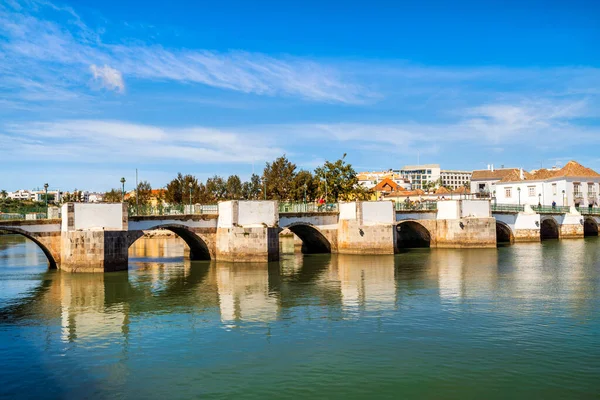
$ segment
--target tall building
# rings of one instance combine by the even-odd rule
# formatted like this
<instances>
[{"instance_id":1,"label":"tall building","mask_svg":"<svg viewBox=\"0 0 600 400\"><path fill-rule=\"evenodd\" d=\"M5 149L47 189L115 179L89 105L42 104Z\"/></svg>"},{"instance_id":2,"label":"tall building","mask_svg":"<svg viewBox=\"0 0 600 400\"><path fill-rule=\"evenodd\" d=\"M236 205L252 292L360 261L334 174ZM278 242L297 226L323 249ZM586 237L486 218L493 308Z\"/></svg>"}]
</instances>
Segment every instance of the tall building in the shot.
<instances>
[{"instance_id":1,"label":"tall building","mask_svg":"<svg viewBox=\"0 0 600 400\"><path fill-rule=\"evenodd\" d=\"M393 172L407 179L411 182L413 190L422 189L425 184L429 182L435 182L439 181L441 174L440 164L425 164L423 165L408 165L398 170L394 170Z\"/></svg>"},{"instance_id":2,"label":"tall building","mask_svg":"<svg viewBox=\"0 0 600 400\"><path fill-rule=\"evenodd\" d=\"M471 179L472 173L471 171L449 170L442 170L440 174L441 185L453 190L458 189L462 187L469 187Z\"/></svg>"}]
</instances>

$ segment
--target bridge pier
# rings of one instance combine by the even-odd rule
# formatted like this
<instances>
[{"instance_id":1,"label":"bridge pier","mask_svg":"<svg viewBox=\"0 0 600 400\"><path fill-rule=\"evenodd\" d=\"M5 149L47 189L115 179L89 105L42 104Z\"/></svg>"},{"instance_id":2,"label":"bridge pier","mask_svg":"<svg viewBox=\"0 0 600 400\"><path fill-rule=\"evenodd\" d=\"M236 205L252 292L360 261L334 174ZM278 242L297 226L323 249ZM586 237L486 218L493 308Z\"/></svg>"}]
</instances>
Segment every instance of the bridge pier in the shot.
<instances>
[{"instance_id":1,"label":"bridge pier","mask_svg":"<svg viewBox=\"0 0 600 400\"><path fill-rule=\"evenodd\" d=\"M575 207L571 207L569 213L562 215L562 221L560 221L560 228L559 239L578 239L584 237L584 219Z\"/></svg>"},{"instance_id":2,"label":"bridge pier","mask_svg":"<svg viewBox=\"0 0 600 400\"><path fill-rule=\"evenodd\" d=\"M127 211L126 204L118 203L96 204L74 203L63 204L62 213L61 240L62 244L59 269L71 272L106 272L126 270L128 266L128 258L129 236L127 230Z\"/></svg>"},{"instance_id":3,"label":"bridge pier","mask_svg":"<svg viewBox=\"0 0 600 400\"><path fill-rule=\"evenodd\" d=\"M219 215L216 237L216 256L219 261L238 262L266 262L279 260L279 246L278 207L276 201L240 201L236 200L218 203Z\"/></svg>"},{"instance_id":4,"label":"bridge pier","mask_svg":"<svg viewBox=\"0 0 600 400\"><path fill-rule=\"evenodd\" d=\"M343 254L394 254L395 250L395 240L394 231L395 213L392 201L379 201L377 202L359 202L339 203L339 210L338 235L338 253Z\"/></svg>"}]
</instances>

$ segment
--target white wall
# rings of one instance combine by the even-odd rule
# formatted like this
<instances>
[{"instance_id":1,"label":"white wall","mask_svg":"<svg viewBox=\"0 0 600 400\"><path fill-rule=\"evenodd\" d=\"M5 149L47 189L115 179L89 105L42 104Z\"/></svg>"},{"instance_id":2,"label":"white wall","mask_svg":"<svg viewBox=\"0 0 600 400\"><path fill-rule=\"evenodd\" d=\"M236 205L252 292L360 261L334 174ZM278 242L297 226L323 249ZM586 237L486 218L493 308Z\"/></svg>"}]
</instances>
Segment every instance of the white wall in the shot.
<instances>
[{"instance_id":1,"label":"white wall","mask_svg":"<svg viewBox=\"0 0 600 400\"><path fill-rule=\"evenodd\" d=\"M354 202L349 202L347 203L339 203L339 219L342 220L356 220L356 203Z\"/></svg>"},{"instance_id":2,"label":"white wall","mask_svg":"<svg viewBox=\"0 0 600 400\"><path fill-rule=\"evenodd\" d=\"M238 201L238 225L246 227L253 226L261 226L265 224L270 227L277 226L278 222L278 209L276 201Z\"/></svg>"},{"instance_id":3,"label":"white wall","mask_svg":"<svg viewBox=\"0 0 600 400\"><path fill-rule=\"evenodd\" d=\"M460 209L458 200L449 200L445 201L441 201L437 202L437 208L438 210L437 219L459 219L460 215Z\"/></svg>"},{"instance_id":4,"label":"white wall","mask_svg":"<svg viewBox=\"0 0 600 400\"><path fill-rule=\"evenodd\" d=\"M498 204L519 204L519 196L517 188L521 188L521 205L528 204L535 207L540 201L543 205L550 206L554 200L557 206L569 206L574 205L574 182L579 182L583 196L581 204L587 207L588 203L588 183L593 183L596 195L599 192L599 178L567 178L563 178L559 180L549 181L526 181L520 182L498 183L496 186L496 196ZM506 198L506 188L512 188L512 197ZM529 196L529 187L535 187L535 196ZM556 192L553 185L555 185Z\"/></svg>"},{"instance_id":5,"label":"white wall","mask_svg":"<svg viewBox=\"0 0 600 400\"><path fill-rule=\"evenodd\" d=\"M233 227L234 219L234 201L227 201L218 203L218 228L229 228Z\"/></svg>"},{"instance_id":6,"label":"white wall","mask_svg":"<svg viewBox=\"0 0 600 400\"><path fill-rule=\"evenodd\" d=\"M491 212L490 203L488 200L460 200L462 205L461 210L462 210L461 217L474 217L487 218L491 216Z\"/></svg>"},{"instance_id":7,"label":"white wall","mask_svg":"<svg viewBox=\"0 0 600 400\"><path fill-rule=\"evenodd\" d=\"M97 229L110 230L123 230L123 207L121 203L73 203L74 209L74 225L71 229L78 230L93 230ZM68 204L64 204L62 211L62 231L68 231Z\"/></svg>"},{"instance_id":8,"label":"white wall","mask_svg":"<svg viewBox=\"0 0 600 400\"><path fill-rule=\"evenodd\" d=\"M395 218L394 204L390 201L374 201L372 202L362 202L362 221L364 225L391 224L394 222Z\"/></svg>"}]
</instances>

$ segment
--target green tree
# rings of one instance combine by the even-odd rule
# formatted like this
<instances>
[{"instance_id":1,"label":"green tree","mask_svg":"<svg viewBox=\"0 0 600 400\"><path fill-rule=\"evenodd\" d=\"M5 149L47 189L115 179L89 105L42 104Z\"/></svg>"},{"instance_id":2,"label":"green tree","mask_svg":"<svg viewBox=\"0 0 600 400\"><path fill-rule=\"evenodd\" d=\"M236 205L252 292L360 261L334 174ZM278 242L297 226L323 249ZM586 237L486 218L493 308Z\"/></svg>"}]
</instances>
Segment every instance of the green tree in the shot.
<instances>
[{"instance_id":1,"label":"green tree","mask_svg":"<svg viewBox=\"0 0 600 400\"><path fill-rule=\"evenodd\" d=\"M147 181L142 181L138 183L136 193L137 198L135 203L141 206L145 206L149 204L151 200L152 194L152 189L151 184Z\"/></svg>"},{"instance_id":2,"label":"green tree","mask_svg":"<svg viewBox=\"0 0 600 400\"><path fill-rule=\"evenodd\" d=\"M266 166L263 172L263 178L268 199L285 200L290 199L292 192L293 182L295 175L296 165L292 163L283 155L275 160L271 163L266 163Z\"/></svg>"},{"instance_id":3,"label":"green tree","mask_svg":"<svg viewBox=\"0 0 600 400\"><path fill-rule=\"evenodd\" d=\"M230 175L226 183L226 193L227 199L233 200L237 200L242 198L242 183L240 178L236 175Z\"/></svg>"},{"instance_id":4,"label":"green tree","mask_svg":"<svg viewBox=\"0 0 600 400\"><path fill-rule=\"evenodd\" d=\"M5 191L4 189L0 191L0 196L3 200L7 198L8 194L6 190Z\"/></svg>"},{"instance_id":5,"label":"green tree","mask_svg":"<svg viewBox=\"0 0 600 400\"><path fill-rule=\"evenodd\" d=\"M192 203L208 203L208 198L205 186L197 180L197 178L192 175L183 175L179 172L176 178L175 178L167 185L165 193L165 201L170 204L188 204L190 200L190 190L191 192L191 199Z\"/></svg>"},{"instance_id":6,"label":"green tree","mask_svg":"<svg viewBox=\"0 0 600 400\"><path fill-rule=\"evenodd\" d=\"M223 178L216 175L207 179L206 185L206 189L212 200L214 202L225 200L227 195L227 184Z\"/></svg>"},{"instance_id":7,"label":"green tree","mask_svg":"<svg viewBox=\"0 0 600 400\"><path fill-rule=\"evenodd\" d=\"M244 182L242 186L242 198L249 200L260 200L262 191L261 184L261 177L255 174L252 174L250 181Z\"/></svg>"},{"instance_id":8,"label":"green tree","mask_svg":"<svg viewBox=\"0 0 600 400\"><path fill-rule=\"evenodd\" d=\"M295 176L292 183L292 190L291 199L295 201L312 201L317 197L318 183L315 179L310 171L300 170Z\"/></svg>"},{"instance_id":9,"label":"green tree","mask_svg":"<svg viewBox=\"0 0 600 400\"><path fill-rule=\"evenodd\" d=\"M346 154L341 158L334 162L326 161L324 165L315 169L315 177L318 181L318 192L319 196L326 197L328 202L346 201L353 200L364 200L368 199L369 195L368 191L358 183L356 173L351 164L345 161Z\"/></svg>"},{"instance_id":10,"label":"green tree","mask_svg":"<svg viewBox=\"0 0 600 400\"><path fill-rule=\"evenodd\" d=\"M121 202L122 194L122 193L121 189L111 189L111 190L103 194L103 201L106 202ZM63 196L63 201L65 202L69 202L70 194L66 192Z\"/></svg>"}]
</instances>

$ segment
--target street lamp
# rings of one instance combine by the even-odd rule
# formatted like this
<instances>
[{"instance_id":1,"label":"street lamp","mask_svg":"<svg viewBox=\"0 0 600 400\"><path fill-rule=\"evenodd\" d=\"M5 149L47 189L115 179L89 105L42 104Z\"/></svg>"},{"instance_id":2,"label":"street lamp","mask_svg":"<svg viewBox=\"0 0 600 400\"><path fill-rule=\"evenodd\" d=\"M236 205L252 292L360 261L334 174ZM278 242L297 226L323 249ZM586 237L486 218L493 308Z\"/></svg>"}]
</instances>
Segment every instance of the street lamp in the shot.
<instances>
[{"instance_id":1,"label":"street lamp","mask_svg":"<svg viewBox=\"0 0 600 400\"><path fill-rule=\"evenodd\" d=\"M496 190L493 191L494 203L495 208L497 204L496 191Z\"/></svg>"},{"instance_id":2,"label":"street lamp","mask_svg":"<svg viewBox=\"0 0 600 400\"><path fill-rule=\"evenodd\" d=\"M124 187L126 180L123 176L120 180L120 181L122 185L122 202L124 202L124 199L125 191Z\"/></svg>"},{"instance_id":3,"label":"street lamp","mask_svg":"<svg viewBox=\"0 0 600 400\"><path fill-rule=\"evenodd\" d=\"M538 203L541 207L542 205L541 200L541 196L542 196L540 192L538 195L539 201L538 199Z\"/></svg>"},{"instance_id":4,"label":"street lamp","mask_svg":"<svg viewBox=\"0 0 600 400\"><path fill-rule=\"evenodd\" d=\"M565 197L565 190L562 190L563 203L563 207L564 207L566 202Z\"/></svg>"},{"instance_id":5,"label":"street lamp","mask_svg":"<svg viewBox=\"0 0 600 400\"><path fill-rule=\"evenodd\" d=\"M520 195L521 189L520 187L517 188L519 203L519 207L520 207L521 199Z\"/></svg>"},{"instance_id":6,"label":"street lamp","mask_svg":"<svg viewBox=\"0 0 600 400\"><path fill-rule=\"evenodd\" d=\"M44 184L45 194L45 198L46 216L46 220L48 217L48 187L49 187L48 183L46 183Z\"/></svg>"},{"instance_id":7,"label":"street lamp","mask_svg":"<svg viewBox=\"0 0 600 400\"><path fill-rule=\"evenodd\" d=\"M189 206L190 214L192 214L192 189L193 185L192 182L189 182Z\"/></svg>"}]
</instances>

